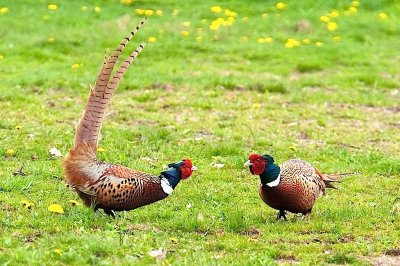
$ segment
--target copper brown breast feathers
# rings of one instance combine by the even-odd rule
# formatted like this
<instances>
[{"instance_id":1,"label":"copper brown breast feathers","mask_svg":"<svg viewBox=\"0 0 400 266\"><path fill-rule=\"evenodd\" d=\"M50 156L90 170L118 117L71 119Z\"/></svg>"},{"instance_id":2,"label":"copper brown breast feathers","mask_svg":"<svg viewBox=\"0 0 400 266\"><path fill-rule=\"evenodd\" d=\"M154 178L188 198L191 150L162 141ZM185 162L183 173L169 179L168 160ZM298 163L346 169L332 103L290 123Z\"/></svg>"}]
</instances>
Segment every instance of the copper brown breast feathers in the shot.
<instances>
[{"instance_id":1,"label":"copper brown breast feathers","mask_svg":"<svg viewBox=\"0 0 400 266\"><path fill-rule=\"evenodd\" d=\"M294 213L302 213L303 217L307 214L311 212L317 198L324 194L326 188L334 188L331 182L339 182L339 178L344 175L322 175L319 170L307 162L299 159L291 159L278 166L274 163L274 159L269 155L265 155L251 154L245 165L250 167L251 174L259 175L261 183L259 189L260 196L265 203L271 207L278 210L277 219L283 218L286 219L286 211Z\"/></svg>"}]
</instances>

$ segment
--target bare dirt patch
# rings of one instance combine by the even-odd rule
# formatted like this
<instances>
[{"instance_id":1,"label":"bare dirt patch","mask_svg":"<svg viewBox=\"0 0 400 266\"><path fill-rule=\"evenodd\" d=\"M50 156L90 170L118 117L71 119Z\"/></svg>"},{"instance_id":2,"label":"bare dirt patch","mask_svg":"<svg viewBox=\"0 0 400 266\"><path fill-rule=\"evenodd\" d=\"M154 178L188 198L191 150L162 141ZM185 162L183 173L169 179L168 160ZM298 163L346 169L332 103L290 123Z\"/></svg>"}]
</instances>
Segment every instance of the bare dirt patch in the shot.
<instances>
[{"instance_id":1,"label":"bare dirt patch","mask_svg":"<svg viewBox=\"0 0 400 266\"><path fill-rule=\"evenodd\" d=\"M400 264L400 257L399 257L383 255L382 256L376 257L364 257L364 259L370 263L375 266L399 266Z\"/></svg>"}]
</instances>

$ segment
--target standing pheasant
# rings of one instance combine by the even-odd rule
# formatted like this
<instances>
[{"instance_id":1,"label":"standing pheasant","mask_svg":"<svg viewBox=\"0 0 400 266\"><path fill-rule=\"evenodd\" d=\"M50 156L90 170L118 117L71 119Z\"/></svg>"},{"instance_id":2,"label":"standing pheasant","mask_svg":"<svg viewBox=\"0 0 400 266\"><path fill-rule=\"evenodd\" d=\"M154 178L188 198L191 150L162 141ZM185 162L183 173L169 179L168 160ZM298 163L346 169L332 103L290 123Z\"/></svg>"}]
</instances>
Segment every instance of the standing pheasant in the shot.
<instances>
[{"instance_id":1,"label":"standing pheasant","mask_svg":"<svg viewBox=\"0 0 400 266\"><path fill-rule=\"evenodd\" d=\"M145 23L144 19L120 44L113 54L106 59L94 87L91 91L86 108L78 124L73 147L63 163L67 182L78 194L87 206L93 205L96 209L100 208L113 217L115 211L131 210L166 198L175 188L181 179L187 179L196 168L188 158L177 163L169 164L169 169L156 176L115 164L97 161L96 154L100 131L106 108L109 104L113 95L119 84L121 79L131 63L144 48L144 44L139 45L121 65L111 78L112 71L123 49L139 29Z\"/></svg>"},{"instance_id":2,"label":"standing pheasant","mask_svg":"<svg viewBox=\"0 0 400 266\"><path fill-rule=\"evenodd\" d=\"M327 175L323 174L309 163L299 159L290 159L279 166L274 163L274 159L269 155L265 155L251 154L244 166L249 166L250 172L254 175L259 175L261 182L259 189L260 196L265 203L271 207L278 210L277 219L283 217L286 221L286 211L294 213L302 213L304 218L307 213L310 213L317 198L321 196L325 193L325 188L336 188L330 183L335 182L339 182L338 179L343 174L335 175Z\"/></svg>"}]
</instances>

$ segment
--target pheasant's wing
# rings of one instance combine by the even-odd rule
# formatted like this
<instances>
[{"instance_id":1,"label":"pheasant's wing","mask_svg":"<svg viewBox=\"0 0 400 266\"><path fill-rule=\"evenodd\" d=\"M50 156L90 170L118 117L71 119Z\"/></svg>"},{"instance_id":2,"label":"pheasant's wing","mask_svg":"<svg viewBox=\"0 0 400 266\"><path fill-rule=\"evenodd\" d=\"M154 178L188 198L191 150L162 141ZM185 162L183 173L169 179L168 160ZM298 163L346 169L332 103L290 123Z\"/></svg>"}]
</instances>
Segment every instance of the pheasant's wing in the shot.
<instances>
[{"instance_id":1,"label":"pheasant's wing","mask_svg":"<svg viewBox=\"0 0 400 266\"><path fill-rule=\"evenodd\" d=\"M143 187L147 183L158 183L160 178L147 173L146 173L128 168L121 165L114 164L110 164L100 173L98 178L94 180L90 180L82 186L77 189L83 193L92 196L97 196L101 193L107 193L105 194L115 193L119 191L135 191L139 187Z\"/></svg>"},{"instance_id":2,"label":"pheasant's wing","mask_svg":"<svg viewBox=\"0 0 400 266\"><path fill-rule=\"evenodd\" d=\"M303 189L307 191L312 193L316 198L323 195L325 192L325 185L323 181L318 174L316 170L312 165L305 161L298 159L291 159L282 164L281 167L282 175L286 175L291 176L296 180L296 183L299 183Z\"/></svg>"},{"instance_id":3,"label":"pheasant's wing","mask_svg":"<svg viewBox=\"0 0 400 266\"><path fill-rule=\"evenodd\" d=\"M85 184L85 185L77 189L80 192L91 196L91 202L101 208L116 210L130 210L157 201L166 197L167 195L161 187L161 181L160 177L131 169L118 165L110 165L95 182Z\"/></svg>"}]
</instances>

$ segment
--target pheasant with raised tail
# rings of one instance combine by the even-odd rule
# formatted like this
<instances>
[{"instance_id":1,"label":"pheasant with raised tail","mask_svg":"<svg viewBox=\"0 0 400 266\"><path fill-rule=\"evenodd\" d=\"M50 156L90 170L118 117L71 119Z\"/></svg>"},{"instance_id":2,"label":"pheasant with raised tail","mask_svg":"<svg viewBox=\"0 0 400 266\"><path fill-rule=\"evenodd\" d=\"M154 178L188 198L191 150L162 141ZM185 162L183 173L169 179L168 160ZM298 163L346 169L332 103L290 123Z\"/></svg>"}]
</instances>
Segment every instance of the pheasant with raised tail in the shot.
<instances>
[{"instance_id":1,"label":"pheasant with raised tail","mask_svg":"<svg viewBox=\"0 0 400 266\"><path fill-rule=\"evenodd\" d=\"M87 206L92 206L96 209L102 209L108 214L114 217L114 211L121 211L134 209L166 198L175 188L182 179L187 179L196 168L188 158L176 163L168 164L169 168L158 176L153 175L119 165L100 161L96 158L97 146L102 122L108 105L124 74L132 62L144 48L144 44L139 45L121 65L112 76L112 72L117 61L123 50L145 21L144 19L130 34L123 39L112 55L105 59L102 69L90 94L86 108L78 124L73 147L63 163L66 179L69 186L75 190Z\"/></svg>"}]
</instances>

